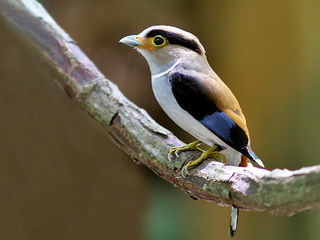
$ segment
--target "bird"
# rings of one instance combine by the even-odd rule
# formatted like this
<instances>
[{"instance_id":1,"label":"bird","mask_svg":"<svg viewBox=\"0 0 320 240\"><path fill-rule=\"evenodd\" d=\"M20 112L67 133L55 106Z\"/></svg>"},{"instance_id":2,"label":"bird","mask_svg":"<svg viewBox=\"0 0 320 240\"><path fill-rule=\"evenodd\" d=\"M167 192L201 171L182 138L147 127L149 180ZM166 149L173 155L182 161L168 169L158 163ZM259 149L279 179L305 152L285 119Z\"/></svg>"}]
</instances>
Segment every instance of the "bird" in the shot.
<instances>
[{"instance_id":1,"label":"bird","mask_svg":"<svg viewBox=\"0 0 320 240\"><path fill-rule=\"evenodd\" d=\"M197 166L210 157L225 159L229 165L245 167L252 166L250 160L264 168L263 163L252 150L246 119L234 94L212 69L207 59L205 49L196 36L189 32L173 26L161 25L156 25L147 28L137 35L130 35L122 38L119 42L136 49L146 60L149 66L151 74L152 89L156 99L166 114L182 129L194 136L197 140L184 146L171 148L169 152L169 159L174 155L179 156L178 152L189 150L198 150L202 153L199 158L184 165L181 171L184 177L190 168ZM239 209L232 206L229 233L231 237L235 235L237 228ZM209 149L203 150L199 147L200 143L208 145Z\"/></svg>"}]
</instances>

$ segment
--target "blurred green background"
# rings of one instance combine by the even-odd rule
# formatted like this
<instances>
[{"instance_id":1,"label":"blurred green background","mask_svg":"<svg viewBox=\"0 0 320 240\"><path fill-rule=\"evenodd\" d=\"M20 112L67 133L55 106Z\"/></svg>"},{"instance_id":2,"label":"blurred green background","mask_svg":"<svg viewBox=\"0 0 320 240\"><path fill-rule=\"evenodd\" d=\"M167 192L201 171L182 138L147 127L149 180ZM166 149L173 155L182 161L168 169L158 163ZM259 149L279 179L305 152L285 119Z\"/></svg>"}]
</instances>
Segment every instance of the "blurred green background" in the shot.
<instances>
[{"instance_id":1,"label":"blurred green background","mask_svg":"<svg viewBox=\"0 0 320 240\"><path fill-rule=\"evenodd\" d=\"M74 104L54 82L51 73L32 48L0 18L1 35L0 42L1 55L0 60L0 155L0 239L74 239L187 240L200 239L204 240L227 239L230 208L220 207L213 203L192 200L187 195L160 179L143 166L138 166L111 142L104 130ZM193 139L173 124L161 110L155 100L151 90L149 69L144 59L137 53L128 47L118 44L120 38L129 34L138 33L147 27L156 24L174 25L189 31L198 36L205 47L209 61L217 73L235 93L247 118L254 150L269 169L280 168L294 169L319 163L320 146L320 100L320 27L320 1L277 0L263 1L243 0L215 1L195 0L130 1L86 0L42 0L41 2L63 28L67 31L107 77L117 84L128 98L149 112L153 118L187 142ZM320 239L320 213L318 209L288 218L241 211L237 239L316 240Z\"/></svg>"}]
</instances>

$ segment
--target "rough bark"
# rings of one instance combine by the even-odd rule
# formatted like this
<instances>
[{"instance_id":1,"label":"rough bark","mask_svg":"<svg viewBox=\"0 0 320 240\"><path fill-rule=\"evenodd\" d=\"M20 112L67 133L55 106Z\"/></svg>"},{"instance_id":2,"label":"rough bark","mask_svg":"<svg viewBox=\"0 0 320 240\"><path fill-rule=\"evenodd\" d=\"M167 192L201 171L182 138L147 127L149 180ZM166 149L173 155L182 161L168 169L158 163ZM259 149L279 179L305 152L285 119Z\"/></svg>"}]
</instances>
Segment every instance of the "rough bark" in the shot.
<instances>
[{"instance_id":1,"label":"rough bark","mask_svg":"<svg viewBox=\"0 0 320 240\"><path fill-rule=\"evenodd\" d=\"M22 35L31 43L52 70L53 78L78 105L104 127L116 144L125 151L135 162L141 162L157 174L196 199L211 201L224 206L232 205L243 209L263 212L271 214L289 216L299 212L320 207L320 165L293 171L276 169L272 171L250 167L246 168L230 166L214 161L208 160L200 166L194 169L184 179L180 174L180 169L184 161L198 156L196 152L181 153L180 158L175 158L173 162L168 161L167 156L168 150L173 146L179 146L184 144L170 132L159 125L144 111L128 100L119 90L116 85L107 79L86 56L68 34L63 31L39 3L34 0L0 0L0 10L4 18Z\"/></svg>"}]
</instances>

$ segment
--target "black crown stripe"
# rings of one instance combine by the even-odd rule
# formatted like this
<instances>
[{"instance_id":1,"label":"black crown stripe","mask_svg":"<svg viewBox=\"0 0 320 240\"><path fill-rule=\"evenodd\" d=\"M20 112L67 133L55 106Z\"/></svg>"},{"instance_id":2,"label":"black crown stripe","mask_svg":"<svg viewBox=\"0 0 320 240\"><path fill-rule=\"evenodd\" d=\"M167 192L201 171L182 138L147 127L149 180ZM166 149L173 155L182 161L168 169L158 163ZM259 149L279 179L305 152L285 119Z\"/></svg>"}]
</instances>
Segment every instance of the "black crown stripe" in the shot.
<instances>
[{"instance_id":1,"label":"black crown stripe","mask_svg":"<svg viewBox=\"0 0 320 240\"><path fill-rule=\"evenodd\" d=\"M192 39L188 39L181 35L176 33L170 32L164 30L158 29L153 29L155 30L151 30L146 36L147 37L153 37L159 35L160 35L166 38L170 44L176 44L185 47L194 51L198 53L199 54L201 54L201 49L197 42L196 41Z\"/></svg>"}]
</instances>

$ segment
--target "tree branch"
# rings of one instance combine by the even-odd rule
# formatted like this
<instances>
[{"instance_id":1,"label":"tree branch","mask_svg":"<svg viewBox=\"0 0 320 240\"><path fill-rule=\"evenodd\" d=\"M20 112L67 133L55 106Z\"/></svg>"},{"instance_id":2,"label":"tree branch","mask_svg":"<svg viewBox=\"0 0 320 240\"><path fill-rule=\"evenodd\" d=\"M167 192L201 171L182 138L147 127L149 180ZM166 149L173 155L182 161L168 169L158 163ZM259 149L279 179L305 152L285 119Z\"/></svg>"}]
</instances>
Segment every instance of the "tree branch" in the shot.
<instances>
[{"instance_id":1,"label":"tree branch","mask_svg":"<svg viewBox=\"0 0 320 240\"><path fill-rule=\"evenodd\" d=\"M34 0L0 0L0 10L5 19L38 50L40 55L47 63L53 71L54 77L58 83L78 105L104 127L116 144L137 162L141 162L162 177L194 198L203 200L212 201L225 206L232 205L243 209L263 212L271 214L288 216L303 211L320 207L320 165L293 171L276 169L272 171L250 167L246 168L230 166L214 161L208 161L191 171L187 177L181 178L180 169L184 161L197 157L197 152L181 153L180 158L176 158L172 163L168 161L167 154L170 147L184 144L170 132L157 124L148 114L124 97L115 84L109 81L86 56L68 34L63 31L39 3Z\"/></svg>"}]
</instances>

